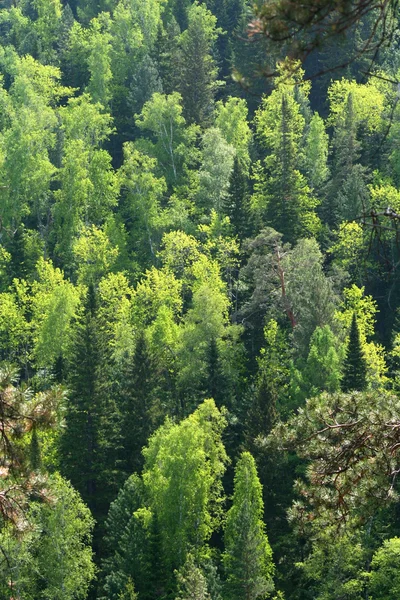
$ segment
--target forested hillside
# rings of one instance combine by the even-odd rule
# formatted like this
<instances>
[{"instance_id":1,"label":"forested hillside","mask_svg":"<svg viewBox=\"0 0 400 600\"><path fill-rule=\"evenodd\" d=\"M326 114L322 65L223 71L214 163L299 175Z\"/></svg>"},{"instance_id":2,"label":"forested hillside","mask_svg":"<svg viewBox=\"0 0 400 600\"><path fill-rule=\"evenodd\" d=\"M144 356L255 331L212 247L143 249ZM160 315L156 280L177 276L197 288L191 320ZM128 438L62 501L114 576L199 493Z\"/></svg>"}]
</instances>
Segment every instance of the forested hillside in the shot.
<instances>
[{"instance_id":1,"label":"forested hillside","mask_svg":"<svg viewBox=\"0 0 400 600\"><path fill-rule=\"evenodd\" d=\"M362 600L394 600L400 597L400 514L398 474L400 470L400 185L400 15L390 14L391 34L388 38L373 6L344 27L326 39L315 38L304 62L299 63L281 21L272 21L266 35L248 0L3 0L0 10L0 595L5 600ZM275 0L290 21L292 3ZM308 47L307 30L296 48Z\"/></svg>"}]
</instances>

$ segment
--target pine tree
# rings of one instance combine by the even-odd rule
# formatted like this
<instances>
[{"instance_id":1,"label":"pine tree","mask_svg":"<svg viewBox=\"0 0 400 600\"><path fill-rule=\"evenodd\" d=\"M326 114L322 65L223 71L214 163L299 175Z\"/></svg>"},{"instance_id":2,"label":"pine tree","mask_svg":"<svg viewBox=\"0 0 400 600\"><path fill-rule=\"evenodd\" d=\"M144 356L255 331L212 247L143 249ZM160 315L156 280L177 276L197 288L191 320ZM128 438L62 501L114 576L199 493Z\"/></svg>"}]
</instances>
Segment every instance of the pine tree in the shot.
<instances>
[{"instance_id":1,"label":"pine tree","mask_svg":"<svg viewBox=\"0 0 400 600\"><path fill-rule=\"evenodd\" d=\"M267 594L273 590L272 576L273 572L272 551L267 537L262 519L263 513L262 487L258 477L254 459L249 452L243 452L237 464L235 472L233 503L227 514L224 539L225 543L225 551L223 555L223 560L226 577L226 597L230 600L254 600L258 598L265 598Z\"/></svg>"},{"instance_id":2,"label":"pine tree","mask_svg":"<svg viewBox=\"0 0 400 600\"><path fill-rule=\"evenodd\" d=\"M367 385L366 376L367 371L366 360L363 354L356 314L354 312L350 330L349 339L346 352L346 356L343 367L343 378L341 384L342 389L344 392L357 391L361 391L365 390Z\"/></svg>"}]
</instances>

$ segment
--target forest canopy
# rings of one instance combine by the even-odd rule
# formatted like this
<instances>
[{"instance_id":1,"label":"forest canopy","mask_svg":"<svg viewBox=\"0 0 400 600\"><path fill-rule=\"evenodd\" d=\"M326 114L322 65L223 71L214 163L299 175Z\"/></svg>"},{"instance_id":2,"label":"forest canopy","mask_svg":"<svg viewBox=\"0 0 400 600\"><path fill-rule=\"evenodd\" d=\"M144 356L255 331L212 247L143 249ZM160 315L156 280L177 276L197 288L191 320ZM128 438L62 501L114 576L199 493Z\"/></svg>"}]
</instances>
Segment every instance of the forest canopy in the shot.
<instances>
[{"instance_id":1,"label":"forest canopy","mask_svg":"<svg viewBox=\"0 0 400 600\"><path fill-rule=\"evenodd\" d=\"M6 0L0 9L0 596L6 600L324 600L396 599L400 588L399 460L400 402L400 169L399 136L400 15L397 1L249 2L245 0Z\"/></svg>"}]
</instances>

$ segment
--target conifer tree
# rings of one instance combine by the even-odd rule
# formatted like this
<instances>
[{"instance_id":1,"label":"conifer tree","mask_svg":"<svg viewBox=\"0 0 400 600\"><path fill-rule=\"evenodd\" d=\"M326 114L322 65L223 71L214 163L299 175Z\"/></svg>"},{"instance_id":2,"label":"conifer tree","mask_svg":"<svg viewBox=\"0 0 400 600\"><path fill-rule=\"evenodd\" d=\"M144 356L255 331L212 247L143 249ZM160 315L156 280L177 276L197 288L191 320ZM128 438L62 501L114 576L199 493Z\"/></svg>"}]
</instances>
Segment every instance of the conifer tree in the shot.
<instances>
[{"instance_id":1,"label":"conifer tree","mask_svg":"<svg viewBox=\"0 0 400 600\"><path fill-rule=\"evenodd\" d=\"M206 358L207 366L206 396L214 399L218 408L219 408L223 405L227 390L227 383L223 374L219 351L216 339L212 336L209 346Z\"/></svg>"},{"instance_id":2,"label":"conifer tree","mask_svg":"<svg viewBox=\"0 0 400 600\"><path fill-rule=\"evenodd\" d=\"M152 378L153 366L144 332L142 330L138 337L133 357L129 359L122 372L122 386L120 398L121 426L121 466L126 475L130 475L136 472L140 474L143 463L142 449L145 445L151 432L151 416L152 394L154 383Z\"/></svg>"},{"instance_id":3,"label":"conifer tree","mask_svg":"<svg viewBox=\"0 0 400 600\"><path fill-rule=\"evenodd\" d=\"M343 367L343 378L341 384L342 389L344 392L357 391L362 391L366 389L366 370L367 372L366 361L363 352L360 338L360 334L357 321L356 315L354 312L350 330L349 339L346 352L346 356Z\"/></svg>"},{"instance_id":4,"label":"conifer tree","mask_svg":"<svg viewBox=\"0 0 400 600\"><path fill-rule=\"evenodd\" d=\"M212 113L217 83L217 68L212 54L215 43L221 30L216 28L216 17L202 4L195 3L188 9L188 27L181 35L182 63L179 90L182 94L185 117L189 123L197 123L201 125L209 124Z\"/></svg>"},{"instance_id":5,"label":"conifer tree","mask_svg":"<svg viewBox=\"0 0 400 600\"><path fill-rule=\"evenodd\" d=\"M40 445L36 425L34 425L32 431L31 439L30 444L29 450L30 456L30 466L33 471L39 471L42 463L41 458L41 452Z\"/></svg>"},{"instance_id":6,"label":"conifer tree","mask_svg":"<svg viewBox=\"0 0 400 600\"><path fill-rule=\"evenodd\" d=\"M154 517L148 528L139 516L139 510L144 500L142 480L136 473L127 479L114 502L112 502L105 524L106 535L104 539L106 551L102 563L100 600L119 600L131 581L142 598L148 599L154 596L154 582L160 586L160 580L157 576L159 564L156 560L157 556L151 556L152 546L151 540L154 527Z\"/></svg>"},{"instance_id":7,"label":"conifer tree","mask_svg":"<svg viewBox=\"0 0 400 600\"><path fill-rule=\"evenodd\" d=\"M276 405L277 399L276 387L270 379L270 375L264 369L260 374L257 383L253 402L250 411L249 417L247 422L249 430L254 434L258 430L259 434L266 435L272 430L277 418L277 409Z\"/></svg>"},{"instance_id":8,"label":"conifer tree","mask_svg":"<svg viewBox=\"0 0 400 600\"><path fill-rule=\"evenodd\" d=\"M319 232L320 222L314 211L320 202L313 194L301 169L304 159L303 140L306 122L302 112L302 107L295 97L294 92L278 87L264 102L256 115L257 131L258 138L268 153L264 161L256 165L254 174L255 184L255 193L252 199L252 209L261 222L269 225L284 235L286 240L292 242L301 236L308 237Z\"/></svg>"},{"instance_id":9,"label":"conifer tree","mask_svg":"<svg viewBox=\"0 0 400 600\"><path fill-rule=\"evenodd\" d=\"M88 292L82 318L76 327L72 361L70 366L68 379L69 389L69 398L65 417L66 427L61 440L61 466L62 472L79 492L87 505L96 514L97 495L96 482L98 475L98 442L99 408L97 400L97 385L99 358L98 335L96 328L96 296L94 288L90 286Z\"/></svg>"},{"instance_id":10,"label":"conifer tree","mask_svg":"<svg viewBox=\"0 0 400 600\"><path fill-rule=\"evenodd\" d=\"M173 18L177 23L182 31L186 29L188 25L188 10L191 4L190 0L172 0L168 5L167 10L171 11L173 15L172 19Z\"/></svg>"},{"instance_id":11,"label":"conifer tree","mask_svg":"<svg viewBox=\"0 0 400 600\"><path fill-rule=\"evenodd\" d=\"M329 170L327 165L328 151L328 145L329 137L325 130L323 119L315 112L311 119L306 141L305 154L306 167L309 183L312 189L319 193L328 178L329 174Z\"/></svg>"},{"instance_id":12,"label":"conifer tree","mask_svg":"<svg viewBox=\"0 0 400 600\"><path fill-rule=\"evenodd\" d=\"M355 115L353 94L349 93L342 114L338 120L334 131L332 144L333 154L332 177L328 185L326 198L321 207L321 212L324 218L331 227L345 220L352 220L359 216L364 208L366 192L365 176L365 170L359 163L361 145L357 137L357 123Z\"/></svg>"},{"instance_id":13,"label":"conifer tree","mask_svg":"<svg viewBox=\"0 0 400 600\"><path fill-rule=\"evenodd\" d=\"M178 594L176 600L211 600L211 597L207 589L207 581L201 569L195 563L193 555L189 554L185 564L176 574L178 585Z\"/></svg>"},{"instance_id":14,"label":"conifer tree","mask_svg":"<svg viewBox=\"0 0 400 600\"><path fill-rule=\"evenodd\" d=\"M270 320L264 330L265 345L261 350L260 355L257 359L258 370L252 402L245 419L246 423L246 437L253 453L257 451L253 445L255 439L259 436L266 436L271 430L275 423L278 413L278 401L287 395L287 390L289 378L289 348L283 332L275 320Z\"/></svg>"},{"instance_id":15,"label":"conifer tree","mask_svg":"<svg viewBox=\"0 0 400 600\"><path fill-rule=\"evenodd\" d=\"M248 177L244 168L237 157L235 156L233 168L230 178L230 185L228 195L223 204L223 212L228 216L236 234L242 239L248 236L250 227L249 223L250 215Z\"/></svg>"},{"instance_id":16,"label":"conifer tree","mask_svg":"<svg viewBox=\"0 0 400 600\"><path fill-rule=\"evenodd\" d=\"M272 553L262 519L263 513L262 486L258 478L254 459L249 452L243 452L237 464L235 472L233 503L227 514L224 539L225 543L225 551L223 555L223 560L226 577L226 597L230 600L254 600L264 597L274 589L272 580L273 570Z\"/></svg>"},{"instance_id":17,"label":"conifer tree","mask_svg":"<svg viewBox=\"0 0 400 600\"><path fill-rule=\"evenodd\" d=\"M165 27L160 27L156 43L157 60L159 73L162 83L162 87L165 94L170 94L178 88L179 84L179 66L181 63L181 50L179 44L181 30L175 17L171 16Z\"/></svg>"}]
</instances>

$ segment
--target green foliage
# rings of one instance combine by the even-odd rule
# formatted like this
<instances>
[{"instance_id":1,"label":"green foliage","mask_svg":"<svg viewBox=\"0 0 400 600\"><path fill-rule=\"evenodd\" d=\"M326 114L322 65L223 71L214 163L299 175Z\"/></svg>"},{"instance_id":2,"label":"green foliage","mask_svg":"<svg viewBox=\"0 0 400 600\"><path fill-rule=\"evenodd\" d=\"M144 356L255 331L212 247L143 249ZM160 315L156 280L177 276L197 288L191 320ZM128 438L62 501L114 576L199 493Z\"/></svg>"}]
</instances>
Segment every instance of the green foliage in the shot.
<instances>
[{"instance_id":1,"label":"green foliage","mask_svg":"<svg viewBox=\"0 0 400 600\"><path fill-rule=\"evenodd\" d=\"M286 294L293 312L296 324L293 331L293 337L300 354L308 351L311 337L316 327L322 327L326 325L332 325L334 321L334 310L337 299L334 291L332 279L325 274L323 268L323 256L317 242L313 239L305 239L299 241L295 247L282 258L282 268L287 275L286 280Z\"/></svg>"},{"instance_id":2,"label":"green foliage","mask_svg":"<svg viewBox=\"0 0 400 600\"><path fill-rule=\"evenodd\" d=\"M143 480L151 508L157 516L160 532L160 539L163 563L170 569L183 566L191 550L198 556L210 538L212 533L221 523L223 500L221 478L224 472L227 459L221 436L226 424L225 418L218 410L212 400L206 400L193 414L176 425L168 421L151 436L148 447L144 450L145 462Z\"/></svg>"},{"instance_id":3,"label":"green foliage","mask_svg":"<svg viewBox=\"0 0 400 600\"><path fill-rule=\"evenodd\" d=\"M370 130L374 130L380 127L385 97L379 86L372 80L365 84L359 84L354 81L343 78L332 83L328 91L328 95L330 102L330 124L335 124L343 118L349 97L352 98L355 122L357 126L362 123Z\"/></svg>"},{"instance_id":4,"label":"green foliage","mask_svg":"<svg viewBox=\"0 0 400 600\"><path fill-rule=\"evenodd\" d=\"M301 170L305 161L303 140L306 122L302 112L302 107L295 93L295 82L282 80L278 82L276 88L270 96L264 98L261 106L256 113L256 133L262 147L268 154L262 162L256 163L254 172L255 186L255 193L252 199L252 209L262 223L270 225L285 235L286 239L290 241L296 240L300 236L316 235L321 225L315 211L319 203L313 194ZM307 99L308 88L305 84L301 92Z\"/></svg>"},{"instance_id":5,"label":"green foliage","mask_svg":"<svg viewBox=\"0 0 400 600\"><path fill-rule=\"evenodd\" d=\"M288 392L289 368L289 350L287 341L276 320L270 320L264 330L265 343L257 360L258 366L258 372L252 401L247 418L247 437L252 445L258 436L266 436L274 426L279 412L285 410L286 397Z\"/></svg>"},{"instance_id":6,"label":"green foliage","mask_svg":"<svg viewBox=\"0 0 400 600\"><path fill-rule=\"evenodd\" d=\"M142 450L146 443L152 430L152 413L154 414L155 395L156 383L154 375L156 369L149 351L148 343L143 332L139 332L133 356L126 359L122 371L122 380L120 387L119 407L122 421L120 430L121 440L121 460L125 474L140 473L143 467Z\"/></svg>"},{"instance_id":7,"label":"green foliage","mask_svg":"<svg viewBox=\"0 0 400 600\"><path fill-rule=\"evenodd\" d=\"M102 563L102 585L104 592L104 596L99 596L108 600L116 600L128 592L134 582L135 588L146 597L150 596L151 580L147 564L146 549L148 551L147 530L142 519L140 519L137 512L143 501L143 485L138 475L134 474L126 480L117 497L111 504L105 527L106 533L105 537L106 555Z\"/></svg>"},{"instance_id":8,"label":"green foliage","mask_svg":"<svg viewBox=\"0 0 400 600\"><path fill-rule=\"evenodd\" d=\"M207 590L207 582L201 570L195 564L193 556L189 554L184 566L181 570L176 572L176 576L178 581L178 595L175 597L180 600L211 600L211 597Z\"/></svg>"},{"instance_id":9,"label":"green foliage","mask_svg":"<svg viewBox=\"0 0 400 600\"><path fill-rule=\"evenodd\" d=\"M63 480L58 474L50 478L48 485L52 498L49 503L33 502L27 515L31 527L19 537L14 537L10 528L3 529L0 542L3 548L7 548L7 561L3 562L1 568L0 586L5 597L10 593L10 586L14 593L27 598L37 597L38 594L47 599L58 597L64 600L82 599L86 598L89 586L95 575L95 569L92 550L90 544L94 522L89 510L83 503L78 494L67 481Z\"/></svg>"},{"instance_id":10,"label":"green foliage","mask_svg":"<svg viewBox=\"0 0 400 600\"><path fill-rule=\"evenodd\" d=\"M212 208L219 213L221 213L228 194L231 172L232 174L235 153L235 149L225 141L219 129L215 128L209 128L204 134L202 139L203 145L203 155L202 162L199 173L199 182L198 201L202 207L209 211Z\"/></svg>"},{"instance_id":11,"label":"green foliage","mask_svg":"<svg viewBox=\"0 0 400 600\"><path fill-rule=\"evenodd\" d=\"M98 502L96 485L99 474L99 435L101 411L101 406L99 401L98 374L100 355L98 339L99 335L96 320L96 299L93 287L90 287L86 297L83 314L74 329L73 344L71 351L71 362L69 384L69 398L65 418L65 427L61 440L62 472L71 482L78 491L91 510L96 511L96 506Z\"/></svg>"},{"instance_id":12,"label":"green foliage","mask_svg":"<svg viewBox=\"0 0 400 600\"><path fill-rule=\"evenodd\" d=\"M341 385L343 391L346 392L357 390L362 392L366 387L366 373L367 369L365 357L363 355L356 315L354 312L346 351L346 356L343 365L343 377Z\"/></svg>"},{"instance_id":13,"label":"green foliage","mask_svg":"<svg viewBox=\"0 0 400 600\"><path fill-rule=\"evenodd\" d=\"M329 177L329 169L327 165L328 153L328 144L329 138L325 130L324 123L318 113L314 113L309 126L309 130L307 134L305 153L306 167L309 183L312 189L320 192L323 185Z\"/></svg>"},{"instance_id":14,"label":"green foliage","mask_svg":"<svg viewBox=\"0 0 400 600\"><path fill-rule=\"evenodd\" d=\"M142 255L142 261L147 256L154 258L157 231L160 227L161 199L166 190L166 185L164 177L156 177L154 172L157 168L157 160L139 152L131 142L124 144L124 163L119 172L122 189L126 199L126 213L129 225L131 240L131 245L137 253Z\"/></svg>"},{"instance_id":15,"label":"green foliage","mask_svg":"<svg viewBox=\"0 0 400 600\"><path fill-rule=\"evenodd\" d=\"M307 582L311 584L314 597L320 600L333 600L339 597L349 599L357 599L361 598L365 587L362 572L365 563L368 559L366 550L364 546L362 536L350 531L341 535L333 535L334 531L329 527L320 537L306 561L297 565L302 568Z\"/></svg>"},{"instance_id":16,"label":"green foliage","mask_svg":"<svg viewBox=\"0 0 400 600\"><path fill-rule=\"evenodd\" d=\"M251 142L252 134L248 122L248 112L246 100L235 97L229 97L226 102L220 101L216 103L216 113L215 124L221 132L228 144L234 147L239 161L242 168L247 171L250 164L250 158L249 147Z\"/></svg>"},{"instance_id":17,"label":"green foliage","mask_svg":"<svg viewBox=\"0 0 400 600\"><path fill-rule=\"evenodd\" d=\"M272 553L262 520L263 508L261 485L258 478L254 460L250 453L243 452L237 464L235 474L234 492L231 507L227 514L224 537L225 549L223 556L224 567L226 575L226 593L228 598L232 598L250 600L265 596L271 593L273 589L272 577L274 570L272 559Z\"/></svg>"},{"instance_id":18,"label":"green foliage","mask_svg":"<svg viewBox=\"0 0 400 600\"><path fill-rule=\"evenodd\" d=\"M175 185L181 182L184 175L186 167L190 165L195 154L193 147L198 131L196 126L186 126L186 120L182 114L181 97L179 93L175 92L167 96L156 92L149 101L145 103L140 115L136 115L136 125L141 129L149 131L153 135L154 143L150 141L142 147L157 159L160 170L169 185Z\"/></svg>"},{"instance_id":19,"label":"green foliage","mask_svg":"<svg viewBox=\"0 0 400 600\"><path fill-rule=\"evenodd\" d=\"M268 442L275 448L296 452L299 457L308 460L305 477L297 480L294 486L303 499L294 501L289 517L304 536L311 526L314 539L324 535L324 530L329 524L341 531L351 524L359 527L386 504L391 502L396 496L393 484L394 463L397 459L392 449L397 434L394 427L387 428L384 424L392 422L398 406L398 397L389 393L376 391L324 394L307 400L305 406L298 409L298 413L290 418L288 422L279 424L272 433Z\"/></svg>"},{"instance_id":20,"label":"green foliage","mask_svg":"<svg viewBox=\"0 0 400 600\"><path fill-rule=\"evenodd\" d=\"M0 572L0 596L34 600L102 597L106 600L263 597L272 592L272 560L264 528L266 524L276 560L277 599L386 597L397 594L395 574L397 518L388 501L397 496L398 401L384 390L397 390L399 342L395 318L400 298L398 285L399 135L397 17L386 0L375 13L371 2L337 3L324 0L315 14L306 6L284 0L253 5L245 0L72 0L64 6L57 0L7 0L0 11L0 357L16 365L0 369ZM380 46L373 75L364 52L387 27L394 33L388 47ZM233 471L225 468L245 448L254 454L263 492L250 455L239 458L232 507L225 513L224 497L234 491ZM77 494L81 493L97 521L90 553L92 521ZM301 49L307 57L304 67L284 54L298 55ZM335 73L333 55L348 66L345 72ZM94 573L92 557L101 568L97 584L89 583ZM287 33L286 43L272 46L272 38ZM59 470L71 480L78 493L55 474ZM220 529L226 523L224 553Z\"/></svg>"},{"instance_id":21,"label":"green foliage","mask_svg":"<svg viewBox=\"0 0 400 600\"><path fill-rule=\"evenodd\" d=\"M376 315L378 311L377 305L372 296L364 296L365 287L359 288L354 284L349 288L343 289L344 300L341 306L341 311L336 311L336 321L349 332L351 324L354 315L356 316L359 332L362 351L365 357L367 364L367 380L369 385L374 388L382 387L386 382L386 376L387 368L383 346L370 340L374 333Z\"/></svg>"},{"instance_id":22,"label":"green foliage","mask_svg":"<svg viewBox=\"0 0 400 600\"><path fill-rule=\"evenodd\" d=\"M329 250L333 256L335 263L349 273L356 284L357 284L362 277L363 269L363 262L365 255L365 237L361 226L356 222L346 222L341 224L337 233L337 240Z\"/></svg>"},{"instance_id":23,"label":"green foliage","mask_svg":"<svg viewBox=\"0 0 400 600\"><path fill-rule=\"evenodd\" d=\"M76 264L77 278L79 284L94 285L105 275L111 270L118 256L118 249L112 246L105 232L94 225L90 227L82 227L78 237L74 240L72 248L73 257Z\"/></svg>"},{"instance_id":24,"label":"green foliage","mask_svg":"<svg viewBox=\"0 0 400 600\"><path fill-rule=\"evenodd\" d=\"M307 363L304 372L308 387L307 395L309 396L325 391L332 393L339 391L340 387L341 373L341 360L343 351L328 324L323 327L317 327L312 336L310 342L310 350L307 359Z\"/></svg>"},{"instance_id":25,"label":"green foliage","mask_svg":"<svg viewBox=\"0 0 400 600\"><path fill-rule=\"evenodd\" d=\"M183 326L180 330L178 351L179 371L178 384L182 394L188 404L184 409L189 410L198 404L198 398L207 370L207 356L210 340L214 339L218 346L221 357L233 347L239 349L239 343L240 327L229 324L228 315L229 301L226 294L226 287L220 276L220 270L217 262L209 259L202 254L198 261L193 264L192 269L193 282L192 287L192 299L191 306L185 316Z\"/></svg>"},{"instance_id":26,"label":"green foliage","mask_svg":"<svg viewBox=\"0 0 400 600\"><path fill-rule=\"evenodd\" d=\"M110 97L110 83L112 79L111 62L111 45L110 43L112 38L109 32L110 24L110 20L106 13L102 13L99 17L91 20L91 27L89 35L88 46L90 49L88 60L88 67L90 74L90 78L87 90L90 94L94 102L101 103L103 107L107 107Z\"/></svg>"},{"instance_id":27,"label":"green foliage","mask_svg":"<svg viewBox=\"0 0 400 600\"><path fill-rule=\"evenodd\" d=\"M31 325L33 329L33 357L37 367L53 366L59 357L65 355L70 344L71 338L71 322L76 316L80 300L78 290L69 282L65 280L63 274L59 269L55 269L52 264L41 259L37 266L38 279L32 285L31 292L32 296L30 309L31 313Z\"/></svg>"},{"instance_id":28,"label":"green foliage","mask_svg":"<svg viewBox=\"0 0 400 600\"><path fill-rule=\"evenodd\" d=\"M7 292L0 294L0 325L1 355L2 359L12 361L19 360L27 362L27 352L30 336L29 325L26 320L24 314L24 293L17 281L14 288Z\"/></svg>"},{"instance_id":29,"label":"green foliage","mask_svg":"<svg viewBox=\"0 0 400 600\"><path fill-rule=\"evenodd\" d=\"M64 147L60 173L60 188L55 192L56 202L53 208L55 224L55 253L70 265L71 261L72 239L79 235L81 226L102 225L111 208L117 204L118 179L111 167L111 158L107 151L98 147L111 132L109 115L103 114L101 104L92 104L89 96L85 95L78 98L71 99L61 112L65 137Z\"/></svg>"},{"instance_id":30,"label":"green foliage","mask_svg":"<svg viewBox=\"0 0 400 600\"><path fill-rule=\"evenodd\" d=\"M30 56L20 58L12 54L6 57L3 50L3 61L8 59L7 70L8 76L12 78L12 84L7 94L3 88L2 101L6 124L2 129L0 159L1 199L0 216L6 228L18 226L26 215L32 215L39 231L45 229L48 216L50 194L50 186L57 170L50 160L50 154L55 145L55 131L57 120L53 106L61 95L71 93L60 85L61 72L56 68L42 65Z\"/></svg>"},{"instance_id":31,"label":"green foliage","mask_svg":"<svg viewBox=\"0 0 400 600\"><path fill-rule=\"evenodd\" d=\"M368 578L368 587L371 597L375 600L379 600L390 597L395 597L399 592L399 583L398 571L400 544L399 538L391 538L383 543L382 547L377 550L374 555L371 562L371 572L366 574Z\"/></svg>"},{"instance_id":32,"label":"green foliage","mask_svg":"<svg viewBox=\"0 0 400 600\"><path fill-rule=\"evenodd\" d=\"M235 157L229 184L229 191L223 207L223 211L229 218L235 232L241 239L245 239L248 235L250 228L249 179L244 168L241 165L237 157Z\"/></svg>"},{"instance_id":33,"label":"green foliage","mask_svg":"<svg viewBox=\"0 0 400 600\"><path fill-rule=\"evenodd\" d=\"M197 123L204 126L210 123L213 110L214 98L217 87L217 70L213 54L214 46L218 36L223 31L216 27L217 18L204 5L194 2L189 8L187 13L188 23L187 29L180 35L180 44L182 52L180 68L179 89L182 95L185 117L189 123Z\"/></svg>"}]
</instances>

